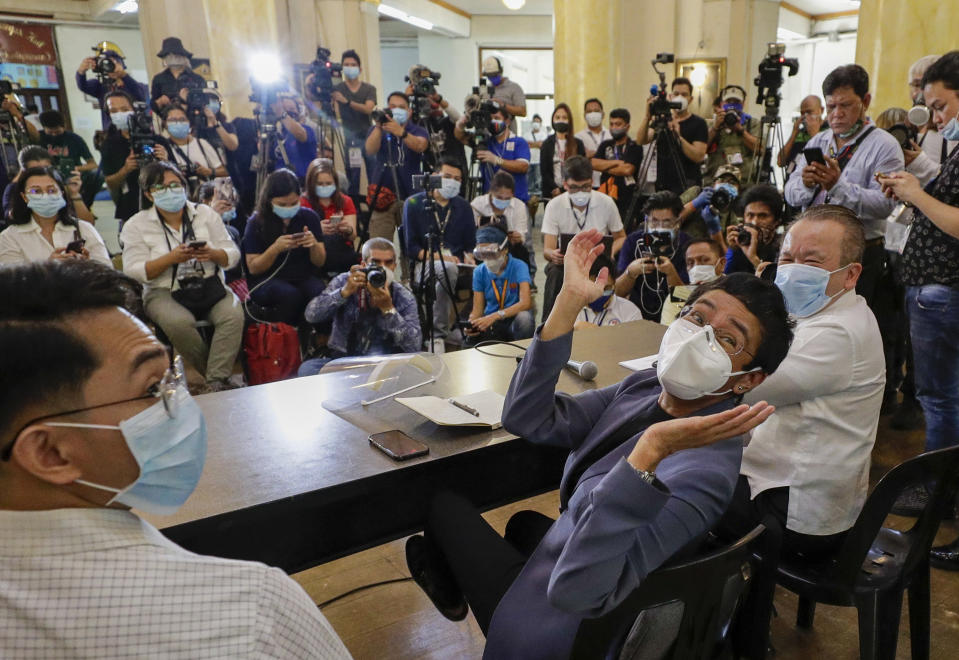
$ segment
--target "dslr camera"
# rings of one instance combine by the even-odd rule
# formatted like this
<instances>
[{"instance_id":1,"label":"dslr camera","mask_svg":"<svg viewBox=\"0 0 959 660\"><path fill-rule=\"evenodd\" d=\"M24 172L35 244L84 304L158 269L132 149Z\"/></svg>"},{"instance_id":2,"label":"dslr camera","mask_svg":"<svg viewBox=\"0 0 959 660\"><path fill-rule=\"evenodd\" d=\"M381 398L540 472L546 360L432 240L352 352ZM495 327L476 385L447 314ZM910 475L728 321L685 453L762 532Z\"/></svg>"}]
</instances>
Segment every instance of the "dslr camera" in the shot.
<instances>
[{"instance_id":1,"label":"dslr camera","mask_svg":"<svg viewBox=\"0 0 959 660\"><path fill-rule=\"evenodd\" d=\"M129 128L131 147L140 167L156 160L154 145L157 139L153 129L153 124L146 102L134 102L133 107L133 114L129 121Z\"/></svg>"},{"instance_id":2,"label":"dslr camera","mask_svg":"<svg viewBox=\"0 0 959 660\"><path fill-rule=\"evenodd\" d=\"M330 106L334 77L338 78L342 77L342 64L329 60L331 53L330 49L318 46L316 50L316 57L310 65L310 72L313 77L313 86L310 92L322 105Z\"/></svg>"},{"instance_id":3,"label":"dslr camera","mask_svg":"<svg viewBox=\"0 0 959 660\"><path fill-rule=\"evenodd\" d=\"M365 268L358 269L358 272L362 272L366 275L368 284L376 288L382 288L386 285L387 279L385 269L381 266L373 264Z\"/></svg>"},{"instance_id":4,"label":"dslr camera","mask_svg":"<svg viewBox=\"0 0 959 660\"><path fill-rule=\"evenodd\" d=\"M643 234L643 245L645 252L655 258L668 256L673 250L671 237L669 233L664 231L650 231Z\"/></svg>"},{"instance_id":5,"label":"dslr camera","mask_svg":"<svg viewBox=\"0 0 959 660\"><path fill-rule=\"evenodd\" d=\"M373 121L381 125L386 123L393 117L391 108L385 108L383 109L374 109L371 113L371 117Z\"/></svg>"},{"instance_id":6,"label":"dslr camera","mask_svg":"<svg viewBox=\"0 0 959 660\"><path fill-rule=\"evenodd\" d=\"M904 123L898 123L886 130L897 140L903 150L910 150L913 148L910 142L918 140L918 129L912 125Z\"/></svg>"},{"instance_id":7,"label":"dslr camera","mask_svg":"<svg viewBox=\"0 0 959 660\"><path fill-rule=\"evenodd\" d=\"M674 53L658 53L655 59L651 61L651 65L658 75L660 80L659 85L651 85L650 94L656 97L650 107L651 120L650 125L653 129L665 128L672 117L671 110L683 110L682 103L670 101L667 96L666 76L664 71L660 71L657 67L658 64L667 64L675 62Z\"/></svg>"},{"instance_id":8,"label":"dslr camera","mask_svg":"<svg viewBox=\"0 0 959 660\"><path fill-rule=\"evenodd\" d=\"M737 233L737 241L740 247L748 247L751 243L752 235L746 228L744 224L735 225L735 229Z\"/></svg>"}]
</instances>

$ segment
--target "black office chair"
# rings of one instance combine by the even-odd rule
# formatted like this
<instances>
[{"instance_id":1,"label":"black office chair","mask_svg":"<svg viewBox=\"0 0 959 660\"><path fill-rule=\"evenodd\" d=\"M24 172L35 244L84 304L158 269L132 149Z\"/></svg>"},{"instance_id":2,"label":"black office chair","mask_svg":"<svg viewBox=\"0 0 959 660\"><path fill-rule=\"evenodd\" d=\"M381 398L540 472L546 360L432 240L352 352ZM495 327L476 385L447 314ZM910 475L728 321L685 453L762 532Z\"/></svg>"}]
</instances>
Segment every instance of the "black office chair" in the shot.
<instances>
[{"instance_id":1,"label":"black office chair","mask_svg":"<svg viewBox=\"0 0 959 660\"><path fill-rule=\"evenodd\" d=\"M728 638L729 624L752 576L751 559L754 543L765 531L764 525L759 525L747 535L733 544L684 562L663 567L649 574L639 587L617 607L601 617L582 621L577 632L570 658L574 660L590 660L619 657L629 632L640 613L644 610L678 601L684 603L677 634L667 657L677 660L711 659L728 652Z\"/></svg>"},{"instance_id":2,"label":"black office chair","mask_svg":"<svg viewBox=\"0 0 959 660\"><path fill-rule=\"evenodd\" d=\"M903 462L883 477L867 500L857 520L837 554L827 562L814 565L786 558L780 560L775 581L800 596L796 626L811 629L816 602L839 606L856 606L858 613L861 659L895 658L904 589L908 589L912 659L928 658L930 651L930 592L928 555L941 519L953 503L959 483L959 446L925 453ZM927 504L916 522L909 530L901 532L882 526L898 496L907 487L917 483L925 483L931 494Z\"/></svg>"}]
</instances>

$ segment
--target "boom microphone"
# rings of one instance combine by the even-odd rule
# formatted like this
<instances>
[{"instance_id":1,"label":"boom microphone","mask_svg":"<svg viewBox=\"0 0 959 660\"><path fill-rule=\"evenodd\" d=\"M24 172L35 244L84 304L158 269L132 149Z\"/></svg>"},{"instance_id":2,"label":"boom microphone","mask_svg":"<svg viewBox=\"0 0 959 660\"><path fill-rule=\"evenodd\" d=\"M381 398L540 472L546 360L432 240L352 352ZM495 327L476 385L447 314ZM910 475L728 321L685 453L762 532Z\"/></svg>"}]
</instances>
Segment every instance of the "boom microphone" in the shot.
<instances>
[{"instance_id":1,"label":"boom microphone","mask_svg":"<svg viewBox=\"0 0 959 660\"><path fill-rule=\"evenodd\" d=\"M566 368L575 373L583 379L589 381L593 380L598 375L598 367L593 361L584 361L580 362L571 360L566 363Z\"/></svg>"}]
</instances>

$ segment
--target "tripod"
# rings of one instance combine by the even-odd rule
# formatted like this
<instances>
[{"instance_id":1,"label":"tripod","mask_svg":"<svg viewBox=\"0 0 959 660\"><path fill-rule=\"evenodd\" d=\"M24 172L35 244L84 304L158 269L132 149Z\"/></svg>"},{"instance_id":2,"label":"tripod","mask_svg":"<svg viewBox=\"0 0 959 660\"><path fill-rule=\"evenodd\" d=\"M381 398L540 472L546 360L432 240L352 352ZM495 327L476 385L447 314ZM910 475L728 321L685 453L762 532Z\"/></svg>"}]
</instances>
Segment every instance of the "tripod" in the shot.
<instances>
[{"instance_id":1,"label":"tripod","mask_svg":"<svg viewBox=\"0 0 959 660\"><path fill-rule=\"evenodd\" d=\"M488 180L492 181L492 168L489 164L479 161L477 154L478 150L489 150L488 145L475 140L471 147L466 190L466 199L469 200L475 199L481 192L483 179L485 174Z\"/></svg>"},{"instance_id":2,"label":"tripod","mask_svg":"<svg viewBox=\"0 0 959 660\"><path fill-rule=\"evenodd\" d=\"M0 111L0 159L9 177L12 178L18 166L16 161L17 155L22 147L27 141L22 129L17 125L16 121L8 111ZM13 151L13 156L10 155L7 150L9 146Z\"/></svg>"},{"instance_id":3,"label":"tripod","mask_svg":"<svg viewBox=\"0 0 959 660\"><path fill-rule=\"evenodd\" d=\"M284 159L289 162L282 144L278 139L277 118L270 110L254 112L257 130L257 152L254 158L256 177L256 202L258 202L260 193L266 179L275 167L275 159L274 155L279 145L283 151Z\"/></svg>"},{"instance_id":4,"label":"tripod","mask_svg":"<svg viewBox=\"0 0 959 660\"><path fill-rule=\"evenodd\" d=\"M777 184L772 163L772 157L774 149L781 152L784 148L784 144L781 121L778 110L778 98L776 106L772 108L767 102L767 111L761 120L761 142L762 148L758 158L759 166L754 169L753 176L753 183L770 183ZM785 168L781 168L782 183L785 184Z\"/></svg>"},{"instance_id":5,"label":"tripod","mask_svg":"<svg viewBox=\"0 0 959 660\"><path fill-rule=\"evenodd\" d=\"M683 192L688 188L688 184L680 157L681 148L676 137L668 127L668 119L664 116L655 118L653 123L654 137L646 151L637 176L637 184L623 221L627 234L635 230L637 210L641 199L645 196L643 192L654 153L664 146L668 158L677 172ZM657 180L661 176L657 170ZM651 145L656 145L655 151Z\"/></svg>"}]
</instances>

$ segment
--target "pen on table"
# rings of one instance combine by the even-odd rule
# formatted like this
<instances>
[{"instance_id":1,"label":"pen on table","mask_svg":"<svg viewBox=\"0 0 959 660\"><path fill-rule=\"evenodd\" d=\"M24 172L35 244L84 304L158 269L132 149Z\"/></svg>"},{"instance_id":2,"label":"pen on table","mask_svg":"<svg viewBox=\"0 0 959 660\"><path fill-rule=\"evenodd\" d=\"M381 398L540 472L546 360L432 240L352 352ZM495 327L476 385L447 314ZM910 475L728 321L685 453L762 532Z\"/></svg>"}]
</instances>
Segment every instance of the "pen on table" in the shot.
<instances>
[{"instance_id":1,"label":"pen on table","mask_svg":"<svg viewBox=\"0 0 959 660\"><path fill-rule=\"evenodd\" d=\"M454 399L450 398L448 400L451 404L460 409L476 417L480 416L479 412L473 408Z\"/></svg>"}]
</instances>

